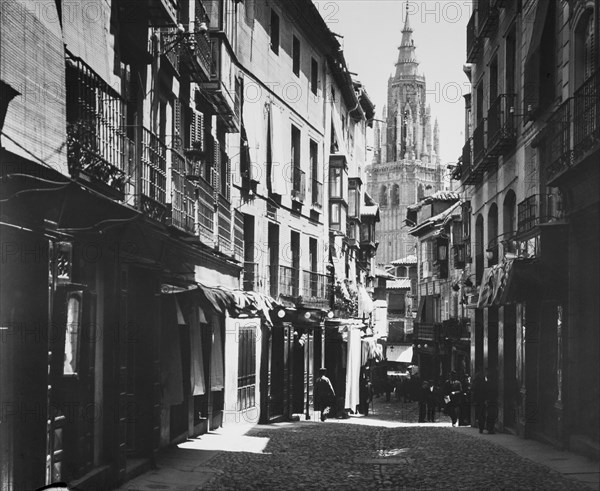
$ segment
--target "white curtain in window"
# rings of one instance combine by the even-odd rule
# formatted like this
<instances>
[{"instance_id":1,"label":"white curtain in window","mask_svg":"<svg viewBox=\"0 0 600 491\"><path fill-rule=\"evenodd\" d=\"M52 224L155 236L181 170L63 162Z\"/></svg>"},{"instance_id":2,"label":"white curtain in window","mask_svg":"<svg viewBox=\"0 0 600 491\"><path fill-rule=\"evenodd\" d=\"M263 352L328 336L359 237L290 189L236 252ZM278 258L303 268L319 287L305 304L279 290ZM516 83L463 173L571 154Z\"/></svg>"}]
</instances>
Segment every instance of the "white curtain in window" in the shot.
<instances>
[{"instance_id":1,"label":"white curtain in window","mask_svg":"<svg viewBox=\"0 0 600 491\"><path fill-rule=\"evenodd\" d=\"M205 394L206 390L205 376L201 337L201 309L198 309L197 314L191 319L190 328L190 350L191 360L190 373L192 396ZM204 317L203 312L202 313L202 317Z\"/></svg>"},{"instance_id":2,"label":"white curtain in window","mask_svg":"<svg viewBox=\"0 0 600 491\"><path fill-rule=\"evenodd\" d=\"M265 110L264 101L260 100L244 101L243 110L243 120L247 138L251 169L251 178L259 182L264 182L266 175L266 170L265 166L266 160L266 137Z\"/></svg>"},{"instance_id":3,"label":"white curtain in window","mask_svg":"<svg viewBox=\"0 0 600 491\"><path fill-rule=\"evenodd\" d=\"M215 391L224 390L224 362L222 338L221 332L222 324L220 317L214 313L211 317L212 340L211 353L210 391Z\"/></svg>"}]
</instances>

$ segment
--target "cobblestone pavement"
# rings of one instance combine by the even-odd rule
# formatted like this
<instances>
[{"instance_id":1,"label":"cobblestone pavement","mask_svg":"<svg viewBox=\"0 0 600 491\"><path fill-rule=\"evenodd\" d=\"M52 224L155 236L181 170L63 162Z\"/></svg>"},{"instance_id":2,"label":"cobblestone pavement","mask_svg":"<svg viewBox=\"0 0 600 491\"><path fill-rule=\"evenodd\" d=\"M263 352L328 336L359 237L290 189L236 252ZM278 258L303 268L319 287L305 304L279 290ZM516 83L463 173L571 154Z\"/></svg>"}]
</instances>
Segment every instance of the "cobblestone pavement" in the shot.
<instances>
[{"instance_id":1,"label":"cobblestone pavement","mask_svg":"<svg viewBox=\"0 0 600 491\"><path fill-rule=\"evenodd\" d=\"M448 417L441 415L438 423L418 424L416 403L385 402L385 398L375 399L372 412L368 417L352 417L348 420L306 421L255 427L245 436L266 442L262 452L221 452L211 459L209 464L215 471L215 477L206 484L203 489L412 489L437 489L482 490L492 489L589 490L585 485L532 462L486 440L468 435L461 428L452 428Z\"/></svg>"}]
</instances>

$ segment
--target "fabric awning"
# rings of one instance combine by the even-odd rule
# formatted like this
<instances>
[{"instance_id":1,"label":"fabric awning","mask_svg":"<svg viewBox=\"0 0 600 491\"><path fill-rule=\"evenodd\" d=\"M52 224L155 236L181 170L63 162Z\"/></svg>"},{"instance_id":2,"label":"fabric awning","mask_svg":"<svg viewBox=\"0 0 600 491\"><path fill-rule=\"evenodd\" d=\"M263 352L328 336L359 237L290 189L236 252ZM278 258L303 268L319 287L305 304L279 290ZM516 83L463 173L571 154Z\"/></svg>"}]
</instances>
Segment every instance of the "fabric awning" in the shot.
<instances>
[{"instance_id":1,"label":"fabric awning","mask_svg":"<svg viewBox=\"0 0 600 491\"><path fill-rule=\"evenodd\" d=\"M176 294L186 296L197 296L201 307L205 308L209 308L220 314L227 312L233 317L238 317L243 314L260 316L267 325L271 326L270 311L282 305L268 295L253 291L233 290L220 287L209 287L198 283L195 288Z\"/></svg>"},{"instance_id":2,"label":"fabric awning","mask_svg":"<svg viewBox=\"0 0 600 491\"><path fill-rule=\"evenodd\" d=\"M485 269L480 287L477 308L482 308L489 307L493 305L501 305L504 291L511 271L514 260L504 260L500 263Z\"/></svg>"}]
</instances>

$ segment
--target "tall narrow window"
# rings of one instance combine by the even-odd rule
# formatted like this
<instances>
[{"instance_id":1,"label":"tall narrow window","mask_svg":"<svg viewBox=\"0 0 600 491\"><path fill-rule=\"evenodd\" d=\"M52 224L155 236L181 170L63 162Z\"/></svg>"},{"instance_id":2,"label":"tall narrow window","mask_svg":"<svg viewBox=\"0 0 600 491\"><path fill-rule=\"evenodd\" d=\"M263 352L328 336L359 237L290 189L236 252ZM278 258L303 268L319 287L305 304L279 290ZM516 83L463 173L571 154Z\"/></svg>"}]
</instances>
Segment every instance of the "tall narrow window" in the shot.
<instances>
[{"instance_id":1,"label":"tall narrow window","mask_svg":"<svg viewBox=\"0 0 600 491\"><path fill-rule=\"evenodd\" d=\"M477 124L483 119L484 105L483 107L484 102L483 97L483 83L482 81L477 85L476 92L476 108Z\"/></svg>"},{"instance_id":2,"label":"tall narrow window","mask_svg":"<svg viewBox=\"0 0 600 491\"><path fill-rule=\"evenodd\" d=\"M318 91L318 69L319 71L318 62L313 58L311 58L311 90L313 94L317 95ZM333 96L332 100L335 100L335 96Z\"/></svg>"},{"instance_id":3,"label":"tall narrow window","mask_svg":"<svg viewBox=\"0 0 600 491\"><path fill-rule=\"evenodd\" d=\"M292 57L293 67L293 73L298 77L300 73L300 40L295 36L293 36Z\"/></svg>"},{"instance_id":4,"label":"tall narrow window","mask_svg":"<svg viewBox=\"0 0 600 491\"><path fill-rule=\"evenodd\" d=\"M276 54L280 53L279 52L280 33L279 31L280 25L280 21L279 17L275 11L271 9L270 37L270 46L272 51Z\"/></svg>"},{"instance_id":5,"label":"tall narrow window","mask_svg":"<svg viewBox=\"0 0 600 491\"><path fill-rule=\"evenodd\" d=\"M586 27L584 33L584 81L592 75L595 70L596 61L595 56L595 46L594 17L593 15L589 15Z\"/></svg>"}]
</instances>

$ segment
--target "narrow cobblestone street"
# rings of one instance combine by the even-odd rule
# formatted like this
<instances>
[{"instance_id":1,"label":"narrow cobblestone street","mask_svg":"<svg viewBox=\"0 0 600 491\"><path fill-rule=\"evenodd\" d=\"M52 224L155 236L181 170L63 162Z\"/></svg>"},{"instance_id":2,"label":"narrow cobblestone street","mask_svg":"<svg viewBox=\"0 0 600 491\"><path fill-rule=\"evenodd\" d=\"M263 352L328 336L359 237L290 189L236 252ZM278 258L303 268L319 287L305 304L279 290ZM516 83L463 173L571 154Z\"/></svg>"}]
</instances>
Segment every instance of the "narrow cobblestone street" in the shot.
<instances>
[{"instance_id":1,"label":"narrow cobblestone street","mask_svg":"<svg viewBox=\"0 0 600 491\"><path fill-rule=\"evenodd\" d=\"M417 403L385 402L385 398L375 399L373 413L366 417L357 416L346 420L330 419L323 423L318 420L255 426L242 436L222 437L217 451L210 457L200 442L211 435L183 444L178 450L185 463L178 465L185 482L171 473L172 479L179 479L179 484L151 479L152 473L132 481L121 489L128 490L173 489L189 490L202 489L388 489L516 489L567 490L590 489L587 485L520 456L494 443L492 439L500 435L480 436L475 429L468 427L452 427L447 417L441 414L437 423L417 423ZM202 482L195 480L194 475L202 476Z\"/></svg>"}]
</instances>

